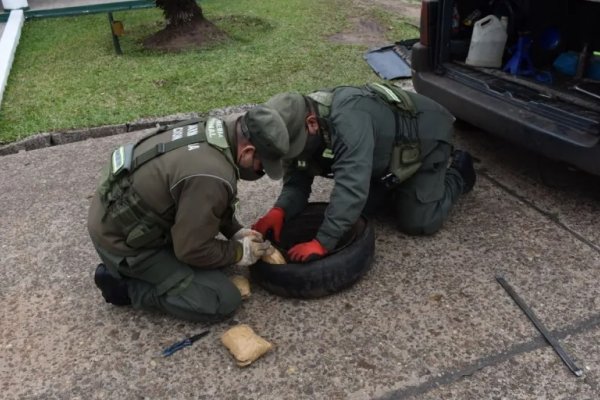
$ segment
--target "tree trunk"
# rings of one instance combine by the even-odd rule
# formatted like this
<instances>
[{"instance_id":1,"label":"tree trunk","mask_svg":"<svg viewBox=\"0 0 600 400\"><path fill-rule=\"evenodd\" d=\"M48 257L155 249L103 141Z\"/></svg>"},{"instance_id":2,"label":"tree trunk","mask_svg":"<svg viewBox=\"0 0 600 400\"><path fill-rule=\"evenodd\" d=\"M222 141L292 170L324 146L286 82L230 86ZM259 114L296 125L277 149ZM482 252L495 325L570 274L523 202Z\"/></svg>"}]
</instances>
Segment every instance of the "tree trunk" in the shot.
<instances>
[{"instance_id":1,"label":"tree trunk","mask_svg":"<svg viewBox=\"0 0 600 400\"><path fill-rule=\"evenodd\" d=\"M192 20L203 20L204 18L201 7L197 4L195 0L156 0L156 6L162 10L167 23L167 28L178 28L190 23Z\"/></svg>"},{"instance_id":2,"label":"tree trunk","mask_svg":"<svg viewBox=\"0 0 600 400\"><path fill-rule=\"evenodd\" d=\"M151 50L170 51L178 51L190 49L197 49L207 45L226 41L228 38L227 34L219 29L216 25L204 18L202 10L195 0L155 0L156 6L162 10L167 25L162 29L143 40L144 47Z\"/></svg>"}]
</instances>

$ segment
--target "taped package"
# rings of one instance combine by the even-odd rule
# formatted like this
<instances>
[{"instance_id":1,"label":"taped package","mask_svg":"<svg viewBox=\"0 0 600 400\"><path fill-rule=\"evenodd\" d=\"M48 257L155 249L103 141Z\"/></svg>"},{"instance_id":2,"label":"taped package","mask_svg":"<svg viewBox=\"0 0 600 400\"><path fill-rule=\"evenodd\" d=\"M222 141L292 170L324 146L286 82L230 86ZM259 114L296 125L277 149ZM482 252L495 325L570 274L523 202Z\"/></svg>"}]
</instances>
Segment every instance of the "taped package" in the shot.
<instances>
[{"instance_id":1,"label":"taped package","mask_svg":"<svg viewBox=\"0 0 600 400\"><path fill-rule=\"evenodd\" d=\"M286 264L286 261L284 257L278 249L273 246L270 247L272 248L268 251L271 253L270 254L265 254L261 259L265 262L271 264ZM273 250L272 253L270 250Z\"/></svg>"},{"instance_id":2,"label":"taped package","mask_svg":"<svg viewBox=\"0 0 600 400\"><path fill-rule=\"evenodd\" d=\"M255 333L251 327L245 324L240 324L231 328L221 336L221 340L224 346L229 350L236 360L238 367L246 367L259 358L274 346L269 342L257 335Z\"/></svg>"},{"instance_id":3,"label":"taped package","mask_svg":"<svg viewBox=\"0 0 600 400\"><path fill-rule=\"evenodd\" d=\"M251 293L250 286L248 279L241 275L234 275L231 279L232 282L237 288L240 292L242 299L246 299L250 297Z\"/></svg>"}]
</instances>

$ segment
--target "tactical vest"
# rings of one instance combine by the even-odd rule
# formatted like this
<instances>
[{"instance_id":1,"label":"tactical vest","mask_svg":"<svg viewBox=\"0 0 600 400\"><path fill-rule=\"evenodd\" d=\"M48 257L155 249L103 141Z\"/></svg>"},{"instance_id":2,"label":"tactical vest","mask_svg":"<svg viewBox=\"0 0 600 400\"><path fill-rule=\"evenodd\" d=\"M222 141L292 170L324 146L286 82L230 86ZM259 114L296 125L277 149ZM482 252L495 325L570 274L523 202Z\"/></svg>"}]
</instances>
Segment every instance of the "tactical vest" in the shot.
<instances>
[{"instance_id":1,"label":"tactical vest","mask_svg":"<svg viewBox=\"0 0 600 400\"><path fill-rule=\"evenodd\" d=\"M171 224L151 209L133 188L131 178L134 171L151 160L164 154L189 144L206 142L221 152L227 160L234 168L238 177L238 170L225 136L225 129L223 121L212 117L207 120L195 119L187 120L172 126L159 127L134 144L129 144L119 147L112 153L110 161L104 168L98 190L105 212L103 220L109 217L120 227L125 237L126 244L135 249L161 246L171 242L170 232ZM134 150L142 142L158 134L175 129L181 130L180 138L167 142L162 142L134 158ZM234 201L229 207L236 206Z\"/></svg>"},{"instance_id":2,"label":"tactical vest","mask_svg":"<svg viewBox=\"0 0 600 400\"><path fill-rule=\"evenodd\" d=\"M388 175L384 176L388 185L387 181L393 181L390 186L394 186L404 181L414 174L421 165L421 159L417 121L418 113L410 97L404 90L386 83L368 83L365 88L374 95L382 99L392 107L395 119L395 142L392 152ZM333 155L331 143L331 126L329 119L333 97L333 91L322 90L306 95L316 103L319 116L319 123L324 129L323 135L326 147L320 158L333 159Z\"/></svg>"}]
</instances>

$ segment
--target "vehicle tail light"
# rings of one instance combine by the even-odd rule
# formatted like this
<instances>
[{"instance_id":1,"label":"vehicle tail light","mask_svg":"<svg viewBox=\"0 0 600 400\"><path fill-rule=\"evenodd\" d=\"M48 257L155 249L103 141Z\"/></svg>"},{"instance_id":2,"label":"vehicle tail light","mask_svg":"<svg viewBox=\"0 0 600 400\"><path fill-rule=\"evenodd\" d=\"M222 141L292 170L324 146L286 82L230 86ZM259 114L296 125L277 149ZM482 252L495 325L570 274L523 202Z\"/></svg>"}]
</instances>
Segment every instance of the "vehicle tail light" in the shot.
<instances>
[{"instance_id":1,"label":"vehicle tail light","mask_svg":"<svg viewBox=\"0 0 600 400\"><path fill-rule=\"evenodd\" d=\"M420 43L424 46L429 46L433 45L434 35L435 13L434 7L438 1L423 0L421 4L420 27Z\"/></svg>"}]
</instances>

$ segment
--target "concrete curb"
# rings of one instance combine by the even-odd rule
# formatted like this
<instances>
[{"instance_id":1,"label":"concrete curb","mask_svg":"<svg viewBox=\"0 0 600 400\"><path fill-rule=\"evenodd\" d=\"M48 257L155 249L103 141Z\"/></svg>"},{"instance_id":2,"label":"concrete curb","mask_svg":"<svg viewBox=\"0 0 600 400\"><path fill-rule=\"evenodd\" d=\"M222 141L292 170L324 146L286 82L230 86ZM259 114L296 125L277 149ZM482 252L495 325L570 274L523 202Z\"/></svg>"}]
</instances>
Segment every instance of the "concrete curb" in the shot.
<instances>
[{"instance_id":1,"label":"concrete curb","mask_svg":"<svg viewBox=\"0 0 600 400\"><path fill-rule=\"evenodd\" d=\"M154 120L142 121L117 125L109 125L89 128L70 130L62 132L49 132L37 134L26 139L0 147L0 156L17 153L21 151L27 151L80 141L92 138L96 138L114 135L153 127L160 123L165 124L169 124L197 116L197 114L186 114L185 116L175 115Z\"/></svg>"},{"instance_id":2,"label":"concrete curb","mask_svg":"<svg viewBox=\"0 0 600 400\"><path fill-rule=\"evenodd\" d=\"M176 123L188 119L211 115L214 116L220 116L238 112L246 111L254 105L246 104L237 106L223 108L213 110L209 113L182 113L158 118L142 119L129 123L69 130L61 132L47 132L34 135L23 140L5 145L0 147L0 156L3 156L17 153L21 151L28 151L75 142L141 130L154 127L158 124L163 125Z\"/></svg>"}]
</instances>

